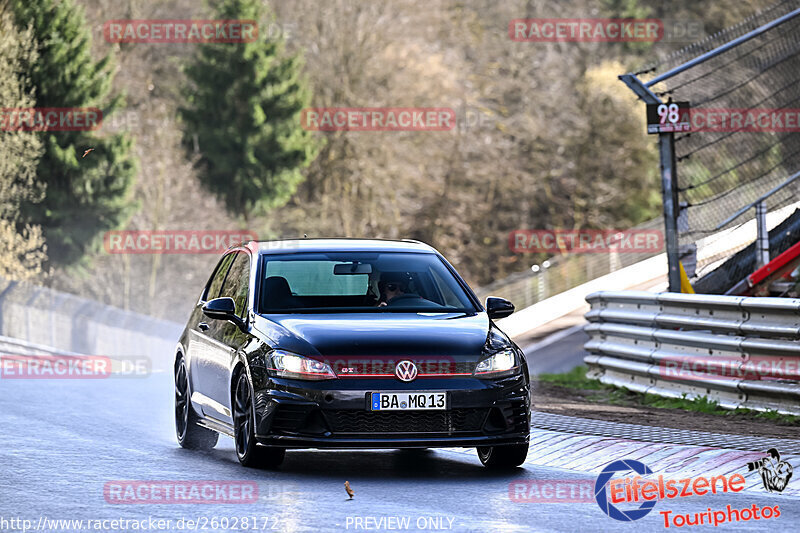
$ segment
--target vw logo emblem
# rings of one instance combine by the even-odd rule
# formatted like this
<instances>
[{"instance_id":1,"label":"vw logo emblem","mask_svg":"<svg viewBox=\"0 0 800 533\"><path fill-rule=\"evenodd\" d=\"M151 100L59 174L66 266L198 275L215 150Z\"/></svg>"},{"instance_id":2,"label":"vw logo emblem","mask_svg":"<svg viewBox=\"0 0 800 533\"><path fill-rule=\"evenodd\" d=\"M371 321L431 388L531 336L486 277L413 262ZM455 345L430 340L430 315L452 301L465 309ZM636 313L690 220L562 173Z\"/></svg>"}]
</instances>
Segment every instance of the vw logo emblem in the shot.
<instances>
[{"instance_id":1,"label":"vw logo emblem","mask_svg":"<svg viewBox=\"0 0 800 533\"><path fill-rule=\"evenodd\" d=\"M418 376L418 371L416 366L411 360L405 360L400 362L396 365L395 374L401 381L409 382L414 380Z\"/></svg>"}]
</instances>

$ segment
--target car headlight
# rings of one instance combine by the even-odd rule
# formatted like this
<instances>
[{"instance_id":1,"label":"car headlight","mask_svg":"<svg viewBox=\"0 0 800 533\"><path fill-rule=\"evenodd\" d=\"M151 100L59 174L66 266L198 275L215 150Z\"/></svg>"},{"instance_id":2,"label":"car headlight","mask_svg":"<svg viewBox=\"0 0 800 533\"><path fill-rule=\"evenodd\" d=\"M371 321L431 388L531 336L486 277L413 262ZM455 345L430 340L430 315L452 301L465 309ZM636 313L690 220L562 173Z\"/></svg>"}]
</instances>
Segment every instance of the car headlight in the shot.
<instances>
[{"instance_id":1,"label":"car headlight","mask_svg":"<svg viewBox=\"0 0 800 533\"><path fill-rule=\"evenodd\" d=\"M520 368L515 352L512 348L506 348L491 355L479 361L474 372L475 377L490 377L492 378L513 375L519 372Z\"/></svg>"},{"instance_id":2,"label":"car headlight","mask_svg":"<svg viewBox=\"0 0 800 533\"><path fill-rule=\"evenodd\" d=\"M336 375L327 363L322 362L296 354L280 350L273 350L269 355L269 361L268 370L274 375L278 377L307 380L315 380L336 379Z\"/></svg>"}]
</instances>

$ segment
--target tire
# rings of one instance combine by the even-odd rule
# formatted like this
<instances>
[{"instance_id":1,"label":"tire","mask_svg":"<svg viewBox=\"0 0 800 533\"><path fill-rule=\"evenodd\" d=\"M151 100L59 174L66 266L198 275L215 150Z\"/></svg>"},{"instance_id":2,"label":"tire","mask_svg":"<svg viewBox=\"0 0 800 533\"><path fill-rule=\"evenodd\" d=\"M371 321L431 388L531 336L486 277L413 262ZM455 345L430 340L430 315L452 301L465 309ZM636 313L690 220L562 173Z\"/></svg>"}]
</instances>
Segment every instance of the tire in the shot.
<instances>
[{"instance_id":1,"label":"tire","mask_svg":"<svg viewBox=\"0 0 800 533\"><path fill-rule=\"evenodd\" d=\"M479 447L477 449L478 457L483 465L489 468L510 468L517 467L523 464L527 456L528 450L528 443L522 444Z\"/></svg>"},{"instance_id":2,"label":"tire","mask_svg":"<svg viewBox=\"0 0 800 533\"><path fill-rule=\"evenodd\" d=\"M191 405L191 400L188 390L188 376L184 359L180 357L175 367L175 415L176 435L180 446L187 449L202 450L210 450L216 445L219 435L218 433L198 425L199 418Z\"/></svg>"},{"instance_id":3,"label":"tire","mask_svg":"<svg viewBox=\"0 0 800 533\"><path fill-rule=\"evenodd\" d=\"M257 444L254 432L255 422L252 398L252 392L246 372L242 371L238 375L233 400L233 411L235 448L239 462L245 467L260 468L276 468L283 462L285 455L285 448L261 446Z\"/></svg>"}]
</instances>

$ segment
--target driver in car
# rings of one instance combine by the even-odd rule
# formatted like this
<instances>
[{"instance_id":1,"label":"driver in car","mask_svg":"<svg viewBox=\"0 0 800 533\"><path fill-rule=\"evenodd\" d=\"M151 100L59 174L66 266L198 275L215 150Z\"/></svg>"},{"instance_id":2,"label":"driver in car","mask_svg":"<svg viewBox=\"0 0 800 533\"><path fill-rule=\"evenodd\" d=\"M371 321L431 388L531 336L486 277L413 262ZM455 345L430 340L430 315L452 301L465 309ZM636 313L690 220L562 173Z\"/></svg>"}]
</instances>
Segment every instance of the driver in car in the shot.
<instances>
[{"instance_id":1,"label":"driver in car","mask_svg":"<svg viewBox=\"0 0 800 533\"><path fill-rule=\"evenodd\" d=\"M417 294L410 291L411 278L410 274L403 272L383 272L380 279L379 286L381 294L381 299L378 305L380 307L386 306L419 307L439 307L435 303L422 297Z\"/></svg>"}]
</instances>

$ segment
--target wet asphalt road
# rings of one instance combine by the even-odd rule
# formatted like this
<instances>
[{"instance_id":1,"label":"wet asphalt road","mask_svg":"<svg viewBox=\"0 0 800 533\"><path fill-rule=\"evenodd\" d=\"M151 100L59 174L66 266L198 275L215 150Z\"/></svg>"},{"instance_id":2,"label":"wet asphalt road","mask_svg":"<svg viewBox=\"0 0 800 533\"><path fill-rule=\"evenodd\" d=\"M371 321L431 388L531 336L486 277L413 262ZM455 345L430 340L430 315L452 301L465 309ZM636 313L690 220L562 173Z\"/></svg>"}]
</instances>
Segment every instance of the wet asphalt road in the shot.
<instances>
[{"instance_id":1,"label":"wet asphalt road","mask_svg":"<svg viewBox=\"0 0 800 533\"><path fill-rule=\"evenodd\" d=\"M557 332L536 343L520 346L528 357L528 363L531 374L554 373L566 372L577 366L582 365L584 356L588 353L583 349L583 345L590 339L589 335L583 332L582 325Z\"/></svg>"},{"instance_id":2,"label":"wet asphalt road","mask_svg":"<svg viewBox=\"0 0 800 533\"><path fill-rule=\"evenodd\" d=\"M52 531L88 531L86 521L80 529L74 523L45 528L46 520L153 519L143 530L158 531L160 526L172 531L393 531L397 530L496 531L611 531L624 527L642 531L663 531L663 519L655 512L662 508L685 512L703 511L730 503L740 507L780 504L783 515L778 519L737 524L737 530L761 530L771 522L782 530L800 519L800 502L759 495L714 496L659 504L651 514L633 524L621 524L604 515L595 503L517 503L509 497L509 484L517 480L556 481L565 480L594 482L594 475L528 465L510 472L492 472L481 466L473 450L443 450L424 452L382 451L292 451L279 471L248 470L237 463L230 438L222 437L216 449L209 453L180 450L173 435L171 375L162 371L145 378L113 378L98 380L0 380L0 418L3 436L0 442L0 531L22 531L24 524L13 519L29 520L28 528ZM122 480L227 480L256 482L258 501L233 504L118 504L105 501L104 485ZM133 526L106 522L104 531L136 531ZM356 496L349 502L342 485L348 479ZM199 520L191 528L186 520Z\"/></svg>"}]
</instances>

